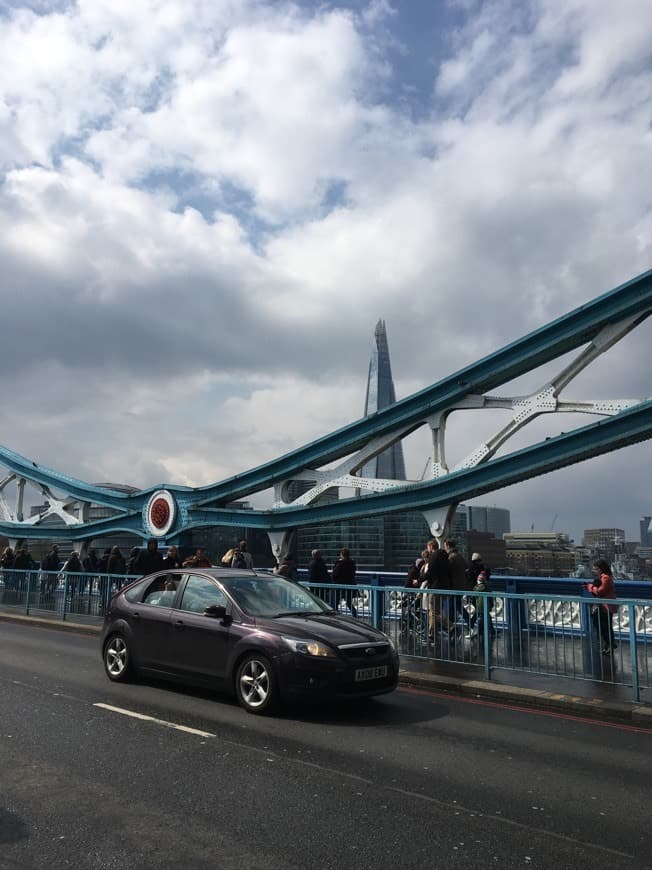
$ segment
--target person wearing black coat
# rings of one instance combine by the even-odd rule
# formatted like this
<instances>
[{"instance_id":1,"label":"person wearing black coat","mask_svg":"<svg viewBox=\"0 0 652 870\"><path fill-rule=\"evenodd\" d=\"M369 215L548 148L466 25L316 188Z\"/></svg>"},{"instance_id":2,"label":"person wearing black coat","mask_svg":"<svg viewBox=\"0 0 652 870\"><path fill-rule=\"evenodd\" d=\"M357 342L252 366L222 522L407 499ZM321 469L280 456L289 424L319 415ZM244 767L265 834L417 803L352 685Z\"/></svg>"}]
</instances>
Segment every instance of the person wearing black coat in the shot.
<instances>
[{"instance_id":1,"label":"person wearing black coat","mask_svg":"<svg viewBox=\"0 0 652 870\"><path fill-rule=\"evenodd\" d=\"M138 576L138 572L137 567L139 557L141 552L139 547L133 547L130 552L129 558L127 559L125 573L131 576Z\"/></svg>"},{"instance_id":2,"label":"person wearing black coat","mask_svg":"<svg viewBox=\"0 0 652 870\"><path fill-rule=\"evenodd\" d=\"M176 569L182 567L182 562L176 546L173 545L168 547L167 555L162 560L162 569Z\"/></svg>"},{"instance_id":3,"label":"person wearing black coat","mask_svg":"<svg viewBox=\"0 0 652 870\"><path fill-rule=\"evenodd\" d=\"M136 565L138 575L146 575L163 569L163 559L158 549L158 543L156 539L150 539L147 544L147 548L141 552Z\"/></svg>"},{"instance_id":4,"label":"person wearing black coat","mask_svg":"<svg viewBox=\"0 0 652 870\"><path fill-rule=\"evenodd\" d=\"M356 576L356 563L350 556L348 548L344 547L340 551L340 555L334 564L332 574L333 583L337 585L357 585ZM344 591L344 597L353 617L357 618L357 609L354 603L355 592L351 588Z\"/></svg>"},{"instance_id":5,"label":"person wearing black coat","mask_svg":"<svg viewBox=\"0 0 652 870\"><path fill-rule=\"evenodd\" d=\"M55 544L41 561L41 571L48 572L41 577L41 590L44 597L51 597L58 583L56 574L59 570L60 562L58 545Z\"/></svg>"},{"instance_id":6,"label":"person wearing black coat","mask_svg":"<svg viewBox=\"0 0 652 870\"><path fill-rule=\"evenodd\" d=\"M428 589L450 589L450 571L447 552L440 548L437 540L433 539L427 542L428 557L425 578ZM438 595L428 595L428 604L429 617L428 621L430 642L434 642L434 635L437 624L441 625L450 631L450 626L446 617L442 616L442 597Z\"/></svg>"},{"instance_id":7,"label":"person wearing black coat","mask_svg":"<svg viewBox=\"0 0 652 870\"><path fill-rule=\"evenodd\" d=\"M81 594L85 593L86 584L88 584L88 591L90 595L93 590L93 584L99 571L99 561L97 556L97 552L95 548L89 548L88 552L82 557L82 568L85 574L80 585Z\"/></svg>"},{"instance_id":8,"label":"person wearing black coat","mask_svg":"<svg viewBox=\"0 0 652 870\"><path fill-rule=\"evenodd\" d=\"M311 583L320 584L331 583L331 578L326 563L321 555L321 551L315 548L312 552L312 558L308 565L308 578ZM334 598L332 590L320 588L314 591L327 604L334 607Z\"/></svg>"},{"instance_id":9,"label":"person wearing black coat","mask_svg":"<svg viewBox=\"0 0 652 870\"><path fill-rule=\"evenodd\" d=\"M124 575L126 572L126 564L120 550L116 545L111 550L111 552L107 564L107 573L115 575Z\"/></svg>"}]
</instances>

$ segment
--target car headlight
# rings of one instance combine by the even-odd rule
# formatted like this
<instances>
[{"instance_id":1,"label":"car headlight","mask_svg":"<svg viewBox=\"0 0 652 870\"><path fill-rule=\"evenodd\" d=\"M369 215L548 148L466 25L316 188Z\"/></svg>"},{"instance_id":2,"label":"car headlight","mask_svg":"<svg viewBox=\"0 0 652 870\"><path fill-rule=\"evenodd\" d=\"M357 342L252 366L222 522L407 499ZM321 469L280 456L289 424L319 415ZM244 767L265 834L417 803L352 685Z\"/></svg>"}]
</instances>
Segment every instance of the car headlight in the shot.
<instances>
[{"instance_id":1,"label":"car headlight","mask_svg":"<svg viewBox=\"0 0 652 870\"><path fill-rule=\"evenodd\" d=\"M392 651L396 651L396 646L394 640L388 635L383 633L383 635L388 643Z\"/></svg>"},{"instance_id":2,"label":"car headlight","mask_svg":"<svg viewBox=\"0 0 652 870\"><path fill-rule=\"evenodd\" d=\"M335 657L334 651L321 642L309 639L299 639L282 635L282 639L294 652L310 656L321 657Z\"/></svg>"}]
</instances>

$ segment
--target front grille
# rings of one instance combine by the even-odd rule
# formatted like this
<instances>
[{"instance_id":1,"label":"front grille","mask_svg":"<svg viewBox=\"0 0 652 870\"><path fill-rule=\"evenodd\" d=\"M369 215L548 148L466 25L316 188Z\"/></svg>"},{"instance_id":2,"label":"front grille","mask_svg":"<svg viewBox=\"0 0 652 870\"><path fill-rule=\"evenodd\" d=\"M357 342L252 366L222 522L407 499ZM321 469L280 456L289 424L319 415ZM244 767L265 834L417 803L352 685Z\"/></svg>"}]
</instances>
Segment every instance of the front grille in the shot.
<instances>
[{"instance_id":1,"label":"front grille","mask_svg":"<svg viewBox=\"0 0 652 870\"><path fill-rule=\"evenodd\" d=\"M382 659L387 656L390 649L389 643L383 642L373 642L371 643L361 643L341 645L338 648L341 654L347 659L372 663L376 660ZM373 649L374 652L371 654L366 651Z\"/></svg>"}]
</instances>

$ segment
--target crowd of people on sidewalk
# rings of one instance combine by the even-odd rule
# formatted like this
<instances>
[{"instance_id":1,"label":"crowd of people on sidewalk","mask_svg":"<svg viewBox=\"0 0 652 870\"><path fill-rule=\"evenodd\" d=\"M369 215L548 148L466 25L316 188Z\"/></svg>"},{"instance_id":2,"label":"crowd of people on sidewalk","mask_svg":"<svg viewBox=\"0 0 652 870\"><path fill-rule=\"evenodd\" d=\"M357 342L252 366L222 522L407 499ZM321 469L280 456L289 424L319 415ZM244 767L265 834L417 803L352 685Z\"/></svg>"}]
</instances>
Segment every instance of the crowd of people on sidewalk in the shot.
<instances>
[{"instance_id":1,"label":"crowd of people on sidewalk","mask_svg":"<svg viewBox=\"0 0 652 870\"><path fill-rule=\"evenodd\" d=\"M429 540L420 555L410 565L404 582L403 619L408 622L419 611L427 630L429 642L434 642L437 633L453 634L461 624L470 638L484 634L486 624L490 638L496 634L491 614L494 602L489 595L491 572L478 552L473 552L469 563L459 551L455 541L448 537L441 547L436 539ZM144 548L134 547L126 560L117 546L105 548L100 557L93 547L82 553L73 550L65 561L61 558L58 545L54 544L39 564L33 560L26 545L6 546L0 555L0 568L6 592L18 592L24 588L26 572L38 569L41 596L46 599L53 597L61 574L72 575L67 588L71 594L93 593L94 587L104 597L116 586L111 577L137 577L167 569L213 567L205 549L200 548L183 559L177 546L169 546L164 556L156 539L152 537ZM316 585L315 592L330 606L338 610L343 602L354 618L358 616L357 568L348 548L342 546L330 572L320 549L313 549L307 568L307 581ZM617 597L610 563L601 559L594 563L594 580L585 587L598 600L592 609L592 619L604 654L611 654L616 647L612 622L617 606L609 602ZM255 564L245 539L227 550L219 562L220 567L252 570ZM278 561L272 573L296 582L299 578L297 562L291 553L286 553ZM437 594L439 589L450 594Z\"/></svg>"}]
</instances>

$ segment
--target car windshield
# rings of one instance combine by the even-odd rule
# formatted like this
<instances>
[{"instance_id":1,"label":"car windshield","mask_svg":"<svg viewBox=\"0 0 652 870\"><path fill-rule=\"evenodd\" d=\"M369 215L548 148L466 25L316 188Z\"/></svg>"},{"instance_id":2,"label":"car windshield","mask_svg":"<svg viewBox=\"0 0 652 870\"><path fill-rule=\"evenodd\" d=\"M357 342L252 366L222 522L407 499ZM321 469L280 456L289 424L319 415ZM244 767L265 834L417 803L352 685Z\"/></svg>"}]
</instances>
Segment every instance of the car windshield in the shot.
<instances>
[{"instance_id":1,"label":"car windshield","mask_svg":"<svg viewBox=\"0 0 652 870\"><path fill-rule=\"evenodd\" d=\"M330 610L322 601L297 584L276 576L253 576L219 578L244 612L253 616L276 617L283 615L303 615L324 613Z\"/></svg>"}]
</instances>

